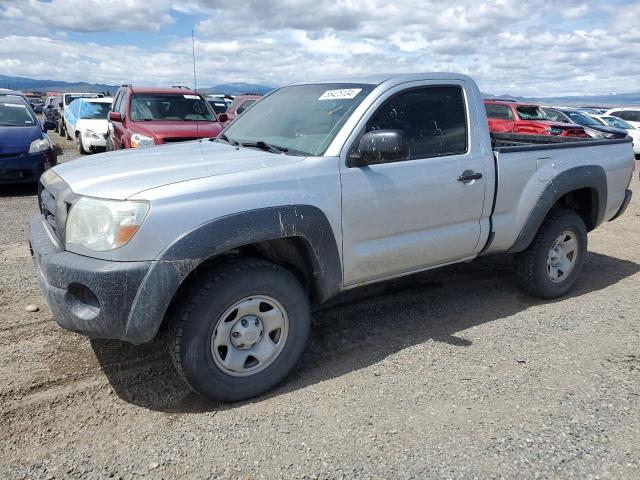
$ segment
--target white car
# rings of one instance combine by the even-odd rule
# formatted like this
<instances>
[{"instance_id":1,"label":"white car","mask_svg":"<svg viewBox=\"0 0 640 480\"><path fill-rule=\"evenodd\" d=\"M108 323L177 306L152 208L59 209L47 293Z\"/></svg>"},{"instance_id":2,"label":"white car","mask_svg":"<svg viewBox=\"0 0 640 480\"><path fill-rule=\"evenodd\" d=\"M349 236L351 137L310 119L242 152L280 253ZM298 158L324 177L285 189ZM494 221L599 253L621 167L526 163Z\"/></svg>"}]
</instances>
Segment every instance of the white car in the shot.
<instances>
[{"instance_id":1,"label":"white car","mask_svg":"<svg viewBox=\"0 0 640 480\"><path fill-rule=\"evenodd\" d=\"M640 156L640 128L635 126L630 122L618 117L611 115L592 115L592 117L599 121L604 125L624 129L626 130L628 135L633 139L633 149L636 156Z\"/></svg>"},{"instance_id":2,"label":"white car","mask_svg":"<svg viewBox=\"0 0 640 480\"><path fill-rule=\"evenodd\" d=\"M604 115L609 116L613 116L624 120L632 125L636 128L640 128L640 107L620 107L608 110Z\"/></svg>"},{"instance_id":3,"label":"white car","mask_svg":"<svg viewBox=\"0 0 640 480\"><path fill-rule=\"evenodd\" d=\"M106 138L108 134L108 114L111 108L113 100L110 96L103 98L79 98L70 103L64 112L64 120L67 130L67 135L74 139L79 153L83 154L96 151L97 148L106 148Z\"/></svg>"}]
</instances>

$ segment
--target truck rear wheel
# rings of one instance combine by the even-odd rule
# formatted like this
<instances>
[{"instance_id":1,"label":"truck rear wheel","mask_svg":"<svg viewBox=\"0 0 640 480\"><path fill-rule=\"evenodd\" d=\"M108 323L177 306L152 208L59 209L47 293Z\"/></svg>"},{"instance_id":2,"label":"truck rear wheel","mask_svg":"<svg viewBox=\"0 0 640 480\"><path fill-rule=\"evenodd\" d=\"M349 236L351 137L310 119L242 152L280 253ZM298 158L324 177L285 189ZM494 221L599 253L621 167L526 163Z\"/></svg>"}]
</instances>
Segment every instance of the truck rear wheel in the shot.
<instances>
[{"instance_id":1,"label":"truck rear wheel","mask_svg":"<svg viewBox=\"0 0 640 480\"><path fill-rule=\"evenodd\" d=\"M244 259L204 274L189 296L177 308L170 345L177 369L187 383L194 391L207 398L228 402L243 400L261 394L277 385L292 369L302 354L308 338L311 321L310 306L302 285L292 274L276 265L262 260Z\"/></svg>"},{"instance_id":2,"label":"truck rear wheel","mask_svg":"<svg viewBox=\"0 0 640 480\"><path fill-rule=\"evenodd\" d=\"M550 213L543 223L530 246L524 251L516 255L514 262L515 272L521 287L534 297L545 299L551 299L560 297L568 293L574 286L581 272L587 250L587 234L585 224L581 217L571 211L561 210Z\"/></svg>"}]
</instances>

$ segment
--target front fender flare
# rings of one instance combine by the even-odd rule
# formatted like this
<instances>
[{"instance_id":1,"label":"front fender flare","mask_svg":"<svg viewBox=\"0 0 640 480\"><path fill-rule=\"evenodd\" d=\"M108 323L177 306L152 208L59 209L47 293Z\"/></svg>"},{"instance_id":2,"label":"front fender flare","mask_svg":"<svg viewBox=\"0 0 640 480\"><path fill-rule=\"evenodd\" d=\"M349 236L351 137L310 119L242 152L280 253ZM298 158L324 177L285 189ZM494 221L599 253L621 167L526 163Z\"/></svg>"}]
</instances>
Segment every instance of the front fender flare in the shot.
<instances>
[{"instance_id":1,"label":"front fender flare","mask_svg":"<svg viewBox=\"0 0 640 480\"><path fill-rule=\"evenodd\" d=\"M137 339L141 342L153 340L164 318L166 312L179 287L191 272L206 260L233 249L253 243L283 238L298 237L303 239L308 246L311 254L311 262L319 300L324 301L338 293L342 284L342 266L337 243L330 224L326 216L319 208L308 205L289 205L252 210L222 217L201 225L179 238L163 252L153 264L142 283L132 307L127 323L127 337Z\"/></svg>"}]
</instances>

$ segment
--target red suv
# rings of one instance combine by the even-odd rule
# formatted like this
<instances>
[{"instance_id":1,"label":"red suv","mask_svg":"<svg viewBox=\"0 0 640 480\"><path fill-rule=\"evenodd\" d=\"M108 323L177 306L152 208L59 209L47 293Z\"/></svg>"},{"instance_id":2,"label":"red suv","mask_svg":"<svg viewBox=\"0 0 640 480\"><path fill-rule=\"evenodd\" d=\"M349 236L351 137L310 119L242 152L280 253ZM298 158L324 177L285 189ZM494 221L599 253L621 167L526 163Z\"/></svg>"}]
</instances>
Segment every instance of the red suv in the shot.
<instances>
[{"instance_id":1,"label":"red suv","mask_svg":"<svg viewBox=\"0 0 640 480\"><path fill-rule=\"evenodd\" d=\"M529 135L564 136L587 137L583 127L578 125L558 122L548 120L546 114L543 109L536 105L519 103L502 100L484 100L488 120L490 133L512 133Z\"/></svg>"},{"instance_id":2,"label":"red suv","mask_svg":"<svg viewBox=\"0 0 640 480\"><path fill-rule=\"evenodd\" d=\"M108 150L145 147L164 143L185 141L218 136L222 129L223 113L218 120L213 110L204 97L195 91L182 87L165 88L137 87L124 85L118 89L108 116L109 120L107 146Z\"/></svg>"}]
</instances>

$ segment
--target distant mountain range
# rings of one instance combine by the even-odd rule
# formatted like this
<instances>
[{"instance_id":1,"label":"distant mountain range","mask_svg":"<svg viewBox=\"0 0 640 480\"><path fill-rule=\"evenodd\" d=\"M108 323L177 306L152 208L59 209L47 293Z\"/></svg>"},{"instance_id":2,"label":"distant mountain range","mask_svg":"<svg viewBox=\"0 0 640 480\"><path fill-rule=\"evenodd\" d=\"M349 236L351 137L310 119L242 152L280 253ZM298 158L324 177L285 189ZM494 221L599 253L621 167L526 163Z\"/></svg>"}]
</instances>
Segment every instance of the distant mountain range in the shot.
<instances>
[{"instance_id":1,"label":"distant mountain range","mask_svg":"<svg viewBox=\"0 0 640 480\"><path fill-rule=\"evenodd\" d=\"M95 84L83 82L68 82L56 80L40 80L29 78L0 75L0 88L7 88L30 92L53 91L68 92L72 91L89 92L107 92L114 95L119 85ZM254 93L265 94L273 90L273 87L255 84L241 83L227 83L198 89L201 93L206 94L215 93L233 95L238 95L248 93Z\"/></svg>"},{"instance_id":2,"label":"distant mountain range","mask_svg":"<svg viewBox=\"0 0 640 480\"><path fill-rule=\"evenodd\" d=\"M612 93L597 95L540 97L535 98L510 95L511 94L497 95L483 93L483 98L499 98L524 102L573 106L619 106L635 104L640 105L640 91L629 93ZM82 82L68 82L56 80L39 80L30 78L0 75L0 88L8 88L25 91L68 91L107 92L115 95L118 85L97 84ZM265 94L276 88L262 85L240 82L236 83L226 83L208 87L204 87L197 89L204 94L210 94L215 93L220 94L237 95L251 93Z\"/></svg>"},{"instance_id":3,"label":"distant mountain range","mask_svg":"<svg viewBox=\"0 0 640 480\"><path fill-rule=\"evenodd\" d=\"M597 95L573 96L539 97L527 97L515 96L507 94L503 95L495 95L483 93L483 98L501 99L522 102L526 102L547 105L572 106L596 106L609 107L635 105L640 105L640 92L635 92L631 93L624 93L618 94L614 93Z\"/></svg>"}]
</instances>

